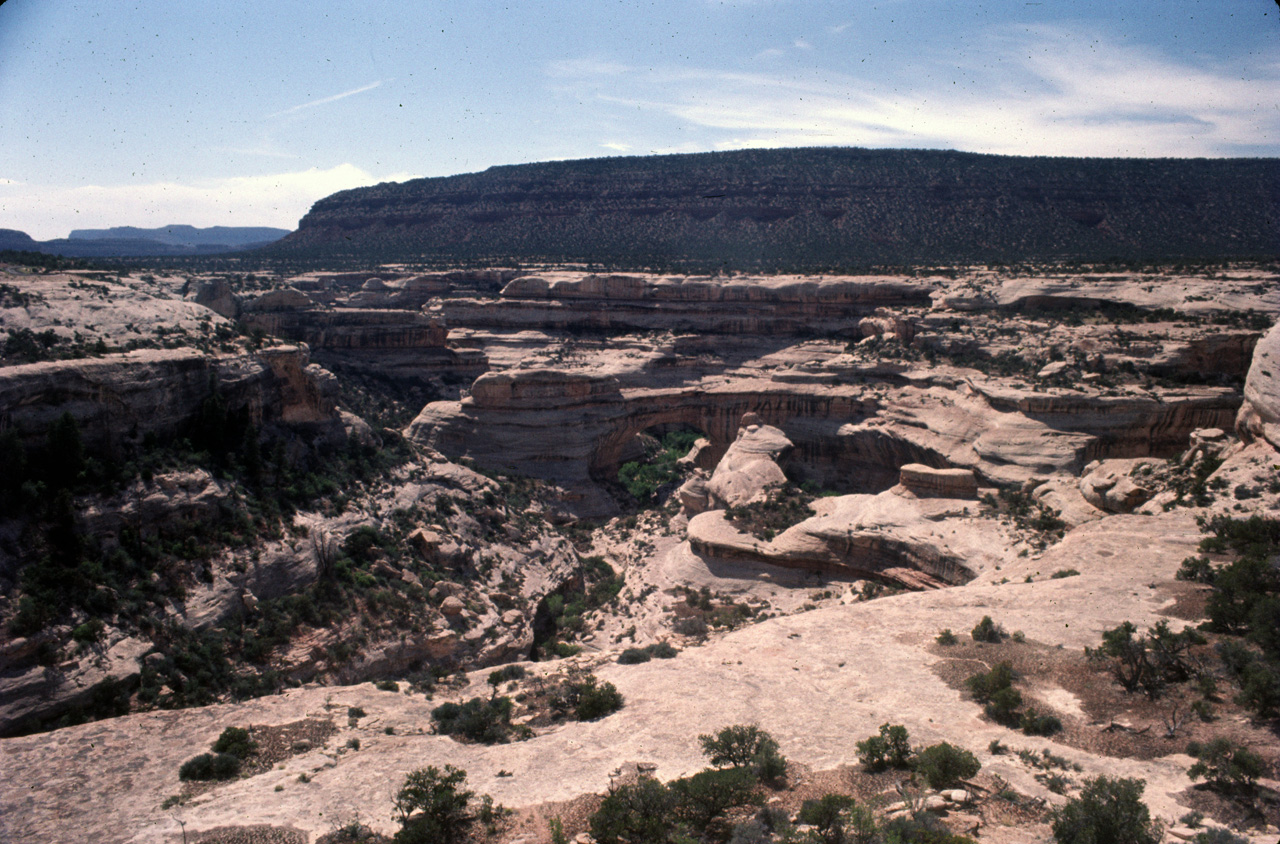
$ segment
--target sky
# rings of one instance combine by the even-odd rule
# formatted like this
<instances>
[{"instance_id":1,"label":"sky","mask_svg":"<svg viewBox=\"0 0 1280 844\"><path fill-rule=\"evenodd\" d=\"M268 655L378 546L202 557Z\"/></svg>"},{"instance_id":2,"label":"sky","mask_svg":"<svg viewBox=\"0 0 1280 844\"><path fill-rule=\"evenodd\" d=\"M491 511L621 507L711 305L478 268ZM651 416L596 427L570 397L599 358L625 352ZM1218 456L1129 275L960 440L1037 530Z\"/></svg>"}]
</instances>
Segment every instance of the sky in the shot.
<instances>
[{"instance_id":1,"label":"sky","mask_svg":"<svg viewBox=\"0 0 1280 844\"><path fill-rule=\"evenodd\" d=\"M335 191L382 182L478 171L494 165L561 159L800 146L954 149L1012 155L1160 157L1280 156L1280 7L1275 0L989 0L492 0L336 3L323 1L0 0L0 228L21 229L39 240L64 237L74 228L183 224L295 227L313 202Z\"/></svg>"}]
</instances>

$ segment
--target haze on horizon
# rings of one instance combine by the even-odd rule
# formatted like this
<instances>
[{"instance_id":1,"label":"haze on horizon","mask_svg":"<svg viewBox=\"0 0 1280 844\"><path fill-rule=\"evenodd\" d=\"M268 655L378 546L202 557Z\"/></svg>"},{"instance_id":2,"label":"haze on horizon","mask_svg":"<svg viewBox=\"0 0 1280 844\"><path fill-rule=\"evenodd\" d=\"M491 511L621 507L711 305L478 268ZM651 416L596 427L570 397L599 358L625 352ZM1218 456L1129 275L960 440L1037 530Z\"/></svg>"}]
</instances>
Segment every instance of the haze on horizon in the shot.
<instances>
[{"instance_id":1,"label":"haze on horizon","mask_svg":"<svg viewBox=\"0 0 1280 844\"><path fill-rule=\"evenodd\" d=\"M341 189L532 161L766 147L827 146L946 148L998 154L1151 157L1280 156L1280 9L1273 0L1200 0L1040 3L1011 0L965 3L942 0L659 0L645 5L584 0L410 4L248 3L241 0L191 6L152 1L7 0L0 7L0 224L43 240L66 236L71 229L178 224L293 227L315 200Z\"/></svg>"}]
</instances>

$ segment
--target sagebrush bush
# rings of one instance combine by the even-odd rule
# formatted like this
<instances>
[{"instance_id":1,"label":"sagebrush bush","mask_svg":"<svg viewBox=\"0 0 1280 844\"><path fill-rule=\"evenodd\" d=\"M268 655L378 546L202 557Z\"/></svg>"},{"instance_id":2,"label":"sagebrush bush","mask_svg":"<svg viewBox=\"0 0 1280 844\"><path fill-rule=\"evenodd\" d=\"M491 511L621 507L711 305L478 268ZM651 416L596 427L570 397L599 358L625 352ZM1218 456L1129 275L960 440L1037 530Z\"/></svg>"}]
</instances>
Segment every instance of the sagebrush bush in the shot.
<instances>
[{"instance_id":1,"label":"sagebrush bush","mask_svg":"<svg viewBox=\"0 0 1280 844\"><path fill-rule=\"evenodd\" d=\"M206 753L192 758L183 764L180 769L179 774L181 780L207 781L212 780L225 780L234 778L239 774L241 762L237 756L227 753L220 753L216 754Z\"/></svg>"},{"instance_id":2,"label":"sagebrush bush","mask_svg":"<svg viewBox=\"0 0 1280 844\"><path fill-rule=\"evenodd\" d=\"M885 723L878 729L880 733L856 744L859 759L868 771L877 772L890 768L903 769L909 767L912 754L907 730L904 726Z\"/></svg>"},{"instance_id":3,"label":"sagebrush bush","mask_svg":"<svg viewBox=\"0 0 1280 844\"><path fill-rule=\"evenodd\" d=\"M1160 838L1158 826L1152 821L1148 808L1140 799L1146 783L1136 779L1112 779L1104 776L1086 781L1080 794L1052 813L1052 832L1058 844L1158 844Z\"/></svg>"},{"instance_id":4,"label":"sagebrush bush","mask_svg":"<svg viewBox=\"0 0 1280 844\"><path fill-rule=\"evenodd\" d=\"M974 754L965 749L956 747L946 742L942 742L922 749L916 754L913 764L915 771L923 777L932 789L940 789L952 787L976 775L981 766Z\"/></svg>"},{"instance_id":5,"label":"sagebrush bush","mask_svg":"<svg viewBox=\"0 0 1280 844\"><path fill-rule=\"evenodd\" d=\"M211 748L216 753L223 753L230 754L242 760L256 753L258 748L257 742L252 739L247 729L236 727L227 727L220 735Z\"/></svg>"},{"instance_id":6,"label":"sagebrush bush","mask_svg":"<svg viewBox=\"0 0 1280 844\"><path fill-rule=\"evenodd\" d=\"M1004 632L1002 628L993 621L990 616L983 616L971 631L971 635L974 641L989 643L999 643L1004 636Z\"/></svg>"}]
</instances>

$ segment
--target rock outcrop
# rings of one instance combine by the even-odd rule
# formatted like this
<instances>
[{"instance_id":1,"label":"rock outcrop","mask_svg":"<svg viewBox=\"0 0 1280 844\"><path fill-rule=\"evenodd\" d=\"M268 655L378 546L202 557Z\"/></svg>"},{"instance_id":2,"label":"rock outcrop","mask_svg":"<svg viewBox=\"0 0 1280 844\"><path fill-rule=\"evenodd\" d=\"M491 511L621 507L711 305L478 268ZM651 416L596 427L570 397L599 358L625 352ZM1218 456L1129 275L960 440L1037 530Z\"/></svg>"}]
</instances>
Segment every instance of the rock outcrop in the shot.
<instances>
[{"instance_id":1,"label":"rock outcrop","mask_svg":"<svg viewBox=\"0 0 1280 844\"><path fill-rule=\"evenodd\" d=\"M1244 400L1236 421L1236 429L1242 439L1246 441L1261 439L1280 449L1280 324L1276 324L1257 344L1244 386Z\"/></svg>"},{"instance_id":2,"label":"rock outcrop","mask_svg":"<svg viewBox=\"0 0 1280 844\"><path fill-rule=\"evenodd\" d=\"M0 368L0 426L33 441L42 436L50 424L66 412L78 421L84 440L108 449L139 442L149 433L165 437L180 433L200 409L202 403L217 392L229 413L244 413L254 425L304 424L342 430L335 410L336 384L328 373L309 362L309 350L304 346L279 346L248 354L211 355L194 350L144 350L92 359L46 362Z\"/></svg>"},{"instance_id":3,"label":"rock outcrop","mask_svg":"<svg viewBox=\"0 0 1280 844\"><path fill-rule=\"evenodd\" d=\"M711 505L719 509L747 504L765 498L769 489L788 483L780 463L792 449L793 444L780 429L760 423L756 414L747 414L737 437L721 459L706 486Z\"/></svg>"},{"instance_id":4,"label":"rock outcrop","mask_svg":"<svg viewBox=\"0 0 1280 844\"><path fill-rule=\"evenodd\" d=\"M805 277L795 276L726 278L636 275L599 275L575 273L552 273L516 278L506 285L498 299L442 299L431 306L452 324L483 328L515 328L548 330L671 331L765 336L814 332L859 339L870 326L888 327L891 333L910 334L909 323L895 323L887 308L926 305L932 288L928 282L886 277ZM863 326L858 318L879 314Z\"/></svg>"},{"instance_id":5,"label":"rock outcrop","mask_svg":"<svg viewBox=\"0 0 1280 844\"><path fill-rule=\"evenodd\" d=\"M441 319L409 311L394 309L344 308L322 309L308 297L307 304L294 307L283 304L266 310L249 310L241 317L244 326L295 342L305 342L320 361L332 369L414 383L448 382L456 385L469 382L488 368L488 361L481 350L452 348L448 343L448 330ZM276 292L261 298L275 297Z\"/></svg>"}]
</instances>

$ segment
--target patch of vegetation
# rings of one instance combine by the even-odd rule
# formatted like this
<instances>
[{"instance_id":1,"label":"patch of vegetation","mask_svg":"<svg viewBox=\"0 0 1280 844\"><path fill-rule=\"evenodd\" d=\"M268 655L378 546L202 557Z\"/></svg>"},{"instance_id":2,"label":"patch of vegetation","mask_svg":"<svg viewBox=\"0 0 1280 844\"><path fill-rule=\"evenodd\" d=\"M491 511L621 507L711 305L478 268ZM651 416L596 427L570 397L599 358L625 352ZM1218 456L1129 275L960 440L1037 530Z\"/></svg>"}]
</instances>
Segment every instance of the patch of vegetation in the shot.
<instances>
[{"instance_id":1,"label":"patch of vegetation","mask_svg":"<svg viewBox=\"0 0 1280 844\"><path fill-rule=\"evenodd\" d=\"M180 767L179 774L180 779L205 781L210 780L226 780L239 776L241 761L237 756L227 753L214 754L206 753L197 756L187 761Z\"/></svg>"},{"instance_id":2,"label":"patch of vegetation","mask_svg":"<svg viewBox=\"0 0 1280 844\"><path fill-rule=\"evenodd\" d=\"M1003 628L992 620L990 616L983 616L971 631L971 638L977 642L999 644L1005 636Z\"/></svg>"},{"instance_id":3,"label":"patch of vegetation","mask_svg":"<svg viewBox=\"0 0 1280 844\"><path fill-rule=\"evenodd\" d=\"M682 475L678 461L689 453L697 440L703 436L702 432L690 430L679 430L666 433L659 439L646 435L641 436L645 452L644 460L624 463L619 469L618 480L632 497L643 506L651 504L657 500L661 491L678 480Z\"/></svg>"},{"instance_id":4,"label":"patch of vegetation","mask_svg":"<svg viewBox=\"0 0 1280 844\"><path fill-rule=\"evenodd\" d=\"M1112 630L1104 631L1101 644L1097 649L1087 649L1086 653L1091 659L1105 663L1115 678L1127 692L1142 691L1151 697L1156 697L1168 684L1184 682L1192 677L1192 669L1187 660L1187 650L1194 645L1204 644L1204 638L1191 628L1175 633L1169 627L1168 622L1162 620L1148 630L1147 635L1135 635L1136 627L1128 620Z\"/></svg>"},{"instance_id":5,"label":"patch of vegetation","mask_svg":"<svg viewBox=\"0 0 1280 844\"><path fill-rule=\"evenodd\" d=\"M755 725L734 725L723 728L716 735L704 734L699 736L703 751L713 766L720 768L739 768L751 770L757 779L767 782L780 782L786 775L786 762L779 752L779 746L770 734Z\"/></svg>"},{"instance_id":6,"label":"patch of vegetation","mask_svg":"<svg viewBox=\"0 0 1280 844\"><path fill-rule=\"evenodd\" d=\"M1080 794L1052 813L1052 831L1057 844L1158 844L1161 838L1159 826L1151 819L1149 809L1140 799L1145 786L1144 781L1133 779L1112 779L1104 776L1086 781Z\"/></svg>"},{"instance_id":7,"label":"patch of vegetation","mask_svg":"<svg viewBox=\"0 0 1280 844\"><path fill-rule=\"evenodd\" d=\"M760 783L761 772L776 764L785 769L785 764L769 734L750 724L724 728L715 735L700 736L705 752L718 767L664 784L648 776L642 776L633 783L613 787L589 820L590 833L598 844L672 844L697 840L708 842L725 842L733 832L728 820L732 812L764 804ZM779 762L761 765L761 759L775 757Z\"/></svg>"},{"instance_id":8,"label":"patch of vegetation","mask_svg":"<svg viewBox=\"0 0 1280 844\"><path fill-rule=\"evenodd\" d=\"M394 817L402 826L393 839L398 844L461 844L469 840L478 823L489 833L495 832L498 825L510 812L485 795L477 806L473 805L475 793L464 788L466 771L447 764L442 771L432 765L409 772L393 802Z\"/></svg>"},{"instance_id":9,"label":"patch of vegetation","mask_svg":"<svg viewBox=\"0 0 1280 844\"><path fill-rule=\"evenodd\" d=\"M1042 550L1065 535L1066 524L1060 517L1060 512L1034 500L1031 495L1017 488L1001 488L996 495L986 494L982 500L983 506L990 512L1002 515L1018 529L1028 535L1030 544L1038 550Z\"/></svg>"},{"instance_id":10,"label":"patch of vegetation","mask_svg":"<svg viewBox=\"0 0 1280 844\"><path fill-rule=\"evenodd\" d=\"M810 506L813 497L790 482L769 489L764 500L725 509L725 517L736 529L761 540L768 541L789 528L816 515Z\"/></svg>"},{"instance_id":11,"label":"patch of vegetation","mask_svg":"<svg viewBox=\"0 0 1280 844\"><path fill-rule=\"evenodd\" d=\"M1205 743L1194 742L1187 746L1187 753L1198 760L1188 770L1188 777L1194 780L1204 779L1214 788L1225 794L1249 794L1255 789L1258 778L1266 774L1267 767L1261 756L1222 736Z\"/></svg>"},{"instance_id":12,"label":"patch of vegetation","mask_svg":"<svg viewBox=\"0 0 1280 844\"><path fill-rule=\"evenodd\" d=\"M585 615L615 601L626 581L600 556L580 557L578 575L569 579L555 592L546 596L538 605L533 622L534 640L533 652L535 658L552 658L565 656L564 647L570 646L570 639L586 628Z\"/></svg>"},{"instance_id":13,"label":"patch of vegetation","mask_svg":"<svg viewBox=\"0 0 1280 844\"><path fill-rule=\"evenodd\" d=\"M856 743L859 760L868 771L873 773L892 768L897 769L907 769L911 766L912 754L907 730L904 726L885 723L880 726L878 734Z\"/></svg>"},{"instance_id":14,"label":"patch of vegetation","mask_svg":"<svg viewBox=\"0 0 1280 844\"><path fill-rule=\"evenodd\" d=\"M484 744L506 743L510 741L514 729L510 722L513 705L512 699L503 695L486 700L478 697L462 703L445 703L432 710L432 716L436 723L436 730L439 734L456 736Z\"/></svg>"},{"instance_id":15,"label":"patch of vegetation","mask_svg":"<svg viewBox=\"0 0 1280 844\"><path fill-rule=\"evenodd\" d=\"M680 635L704 637L710 627L733 629L757 615L757 609L745 601L740 603L720 595L713 595L709 587L702 587L699 591L688 587L674 587L671 594L683 595L684 601L671 607L675 617L672 630Z\"/></svg>"},{"instance_id":16,"label":"patch of vegetation","mask_svg":"<svg viewBox=\"0 0 1280 844\"><path fill-rule=\"evenodd\" d=\"M680 651L666 642L661 642L641 648L627 648L618 657L618 663L626 665L648 662L651 658L669 659L675 657Z\"/></svg>"},{"instance_id":17,"label":"patch of vegetation","mask_svg":"<svg viewBox=\"0 0 1280 844\"><path fill-rule=\"evenodd\" d=\"M954 787L971 778L977 774L981 766L974 754L967 750L957 747L945 742L923 748L919 751L912 762L912 767L928 784L930 788L937 790Z\"/></svg>"}]
</instances>

